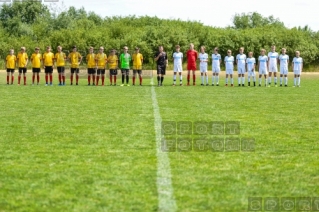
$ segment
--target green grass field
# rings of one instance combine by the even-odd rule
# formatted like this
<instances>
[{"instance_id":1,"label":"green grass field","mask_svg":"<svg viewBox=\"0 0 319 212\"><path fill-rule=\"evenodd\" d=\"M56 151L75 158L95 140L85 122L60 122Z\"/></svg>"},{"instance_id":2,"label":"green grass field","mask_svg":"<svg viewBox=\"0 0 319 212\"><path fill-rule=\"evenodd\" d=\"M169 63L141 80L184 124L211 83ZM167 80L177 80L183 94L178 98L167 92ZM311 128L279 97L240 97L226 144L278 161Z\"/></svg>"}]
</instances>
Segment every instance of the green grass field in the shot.
<instances>
[{"instance_id":1,"label":"green grass field","mask_svg":"<svg viewBox=\"0 0 319 212\"><path fill-rule=\"evenodd\" d=\"M0 123L1 127L0 146L0 211L160 211L157 178L158 161L153 107L152 90L149 79L144 79L144 86L127 87L113 86L88 87L85 78L81 79L79 86L69 86L69 78L66 86L45 87L43 72L41 78L41 86L17 86L17 73L14 85L6 85L4 71L0 75ZM255 138L255 152L217 152L178 151L167 153L169 158L173 193L178 211L188 212L193 211L248 211L248 197L319 197L318 157L319 143L319 74L303 74L301 80L301 88L292 88L293 81L290 75L289 87L220 87L182 86L172 87L172 76L166 76L163 87L154 88L162 121L189 122L232 121L240 122L240 134L233 138ZM187 135L188 138L197 138L197 135ZM53 84L57 85L57 76ZM28 76L28 83L32 79Z\"/></svg>"}]
</instances>

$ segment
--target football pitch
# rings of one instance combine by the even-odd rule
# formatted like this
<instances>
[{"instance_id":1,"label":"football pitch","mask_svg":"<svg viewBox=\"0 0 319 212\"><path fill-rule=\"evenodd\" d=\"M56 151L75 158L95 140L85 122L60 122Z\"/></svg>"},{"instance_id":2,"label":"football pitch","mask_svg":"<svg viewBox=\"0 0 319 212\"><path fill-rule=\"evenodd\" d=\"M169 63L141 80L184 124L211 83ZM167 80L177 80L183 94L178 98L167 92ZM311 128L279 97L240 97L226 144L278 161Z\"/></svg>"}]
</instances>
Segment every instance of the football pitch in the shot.
<instances>
[{"instance_id":1,"label":"football pitch","mask_svg":"<svg viewBox=\"0 0 319 212\"><path fill-rule=\"evenodd\" d=\"M57 86L57 76L54 74L54 86L45 87L43 73L41 73L41 86L30 86L31 75L28 75L28 86L17 86L17 72L14 85L6 85L5 72L0 74L0 130L0 212L15 211L176 211L186 212L221 211L232 212L253 210L257 211L251 200L260 200L263 208L266 199L270 197L277 201L281 210L285 209L282 203L283 198L291 199L295 203L294 210L298 209L298 201L302 198L319 198L318 156L319 146L319 74L314 73L301 75L301 88L293 88L293 77L289 74L289 87L237 87L237 75L234 79L235 87L224 87L224 74L221 78L219 86L200 86L200 78L197 71L197 86L172 86L172 76L165 77L163 87L152 86L150 78L143 80L143 86L122 87L118 86L87 86L86 78L81 78L79 86L70 86L68 77L66 86ZM225 127L223 134L205 133L196 133L195 126L201 124L209 127L211 123L219 123ZM161 128L166 124L170 126L183 126L185 132L170 130ZM227 132L228 123L236 125L234 132ZM244 141L249 141L250 148L244 148ZM204 142L204 148L197 146L198 142ZM209 145L218 140L223 141L215 145ZM191 149L184 141L191 141ZM187 131L187 125L195 128Z\"/></svg>"}]
</instances>

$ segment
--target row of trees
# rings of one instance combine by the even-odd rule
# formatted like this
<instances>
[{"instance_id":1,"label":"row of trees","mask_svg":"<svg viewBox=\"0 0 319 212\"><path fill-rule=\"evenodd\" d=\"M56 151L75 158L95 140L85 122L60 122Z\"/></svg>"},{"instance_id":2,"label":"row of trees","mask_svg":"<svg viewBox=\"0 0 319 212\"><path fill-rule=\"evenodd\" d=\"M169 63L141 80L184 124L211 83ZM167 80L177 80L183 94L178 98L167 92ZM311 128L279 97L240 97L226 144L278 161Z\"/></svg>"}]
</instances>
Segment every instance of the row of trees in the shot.
<instances>
[{"instance_id":1,"label":"row of trees","mask_svg":"<svg viewBox=\"0 0 319 212\"><path fill-rule=\"evenodd\" d=\"M226 50L231 49L236 53L241 45L248 51L254 51L254 57L258 57L261 48L270 49L271 44L287 48L289 56L293 57L295 49L301 51L306 65L319 65L319 32L313 32L307 27L297 27L289 29L279 20L272 17L264 17L257 13L237 14L233 17L233 26L221 28L206 26L199 22L189 21L160 19L156 17L137 17L133 16L125 17L116 16L104 18L94 13L72 7L67 8L60 4L45 5L40 2L29 0L24 1L14 1L10 4L2 4L0 11L0 55L3 59L11 47L18 51L21 46L27 47L29 55L36 45L43 49L48 45L55 47L61 45L68 51L74 45L84 51L90 46L97 48L102 45L107 49L115 48L119 50L126 44L131 50L136 46L140 47L147 63L153 63L153 56L159 45L163 45L168 54L172 54L176 43L180 45L183 52L187 50L189 43L194 43L198 50L201 45L205 45L208 53L212 53L213 47L218 46L222 55L226 55Z\"/></svg>"}]
</instances>

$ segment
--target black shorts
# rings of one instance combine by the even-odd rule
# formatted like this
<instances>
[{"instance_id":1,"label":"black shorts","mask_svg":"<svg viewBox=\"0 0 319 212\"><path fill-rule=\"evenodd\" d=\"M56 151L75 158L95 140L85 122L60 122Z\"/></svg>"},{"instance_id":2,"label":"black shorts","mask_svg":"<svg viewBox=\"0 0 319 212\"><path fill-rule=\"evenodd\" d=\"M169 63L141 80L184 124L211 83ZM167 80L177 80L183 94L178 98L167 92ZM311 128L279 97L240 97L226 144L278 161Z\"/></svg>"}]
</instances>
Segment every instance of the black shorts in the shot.
<instances>
[{"instance_id":1,"label":"black shorts","mask_svg":"<svg viewBox=\"0 0 319 212\"><path fill-rule=\"evenodd\" d=\"M42 69L38 68L32 68L32 72L35 73L40 73L40 70Z\"/></svg>"},{"instance_id":2,"label":"black shorts","mask_svg":"<svg viewBox=\"0 0 319 212\"><path fill-rule=\"evenodd\" d=\"M96 74L96 69L94 68L88 68L88 74Z\"/></svg>"},{"instance_id":3,"label":"black shorts","mask_svg":"<svg viewBox=\"0 0 319 212\"><path fill-rule=\"evenodd\" d=\"M71 74L75 74L74 73L78 74L79 72L79 68L71 68Z\"/></svg>"},{"instance_id":4,"label":"black shorts","mask_svg":"<svg viewBox=\"0 0 319 212\"><path fill-rule=\"evenodd\" d=\"M140 76L142 74L142 70L133 70L133 71L134 76L137 72Z\"/></svg>"},{"instance_id":5,"label":"black shorts","mask_svg":"<svg viewBox=\"0 0 319 212\"><path fill-rule=\"evenodd\" d=\"M164 75L166 74L166 65L157 65L157 72L158 76L159 74Z\"/></svg>"},{"instance_id":6,"label":"black shorts","mask_svg":"<svg viewBox=\"0 0 319 212\"><path fill-rule=\"evenodd\" d=\"M124 74L129 75L129 69L121 69L121 73Z\"/></svg>"},{"instance_id":7,"label":"black shorts","mask_svg":"<svg viewBox=\"0 0 319 212\"><path fill-rule=\"evenodd\" d=\"M58 74L59 73L64 73L65 71L65 67L57 67Z\"/></svg>"},{"instance_id":8,"label":"black shorts","mask_svg":"<svg viewBox=\"0 0 319 212\"><path fill-rule=\"evenodd\" d=\"M99 74L105 75L105 69L97 69L97 75L101 75Z\"/></svg>"},{"instance_id":9,"label":"black shorts","mask_svg":"<svg viewBox=\"0 0 319 212\"><path fill-rule=\"evenodd\" d=\"M118 73L117 69L111 69L109 70L110 72L110 76L112 76L113 74L113 76L118 74Z\"/></svg>"},{"instance_id":10,"label":"black shorts","mask_svg":"<svg viewBox=\"0 0 319 212\"><path fill-rule=\"evenodd\" d=\"M46 74L50 74L51 73L52 75L53 71L53 67L51 66L45 66L45 72Z\"/></svg>"},{"instance_id":11,"label":"black shorts","mask_svg":"<svg viewBox=\"0 0 319 212\"><path fill-rule=\"evenodd\" d=\"M19 73L26 73L27 72L27 68L24 68L20 67L22 68L19 67L18 71L19 69Z\"/></svg>"},{"instance_id":12,"label":"black shorts","mask_svg":"<svg viewBox=\"0 0 319 212\"><path fill-rule=\"evenodd\" d=\"M7 72L12 73L14 73L15 70L13 69L7 69Z\"/></svg>"}]
</instances>

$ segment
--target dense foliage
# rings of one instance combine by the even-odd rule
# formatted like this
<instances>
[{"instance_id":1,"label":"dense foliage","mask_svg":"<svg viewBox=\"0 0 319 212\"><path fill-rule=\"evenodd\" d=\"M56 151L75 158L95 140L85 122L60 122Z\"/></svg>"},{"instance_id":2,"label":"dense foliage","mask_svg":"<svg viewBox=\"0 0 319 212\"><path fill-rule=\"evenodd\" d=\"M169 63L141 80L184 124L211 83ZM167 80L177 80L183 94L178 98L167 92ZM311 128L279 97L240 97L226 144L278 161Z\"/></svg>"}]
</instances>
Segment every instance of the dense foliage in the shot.
<instances>
[{"instance_id":1,"label":"dense foliage","mask_svg":"<svg viewBox=\"0 0 319 212\"><path fill-rule=\"evenodd\" d=\"M230 49L237 53L240 46L244 46L246 51L253 51L256 58L261 48L269 50L271 45L276 44L278 48L286 47L289 55L293 58L295 50L300 50L306 64L311 65L317 65L319 56L319 32L313 32L307 27L297 27L290 29L285 27L283 23L273 17L262 17L259 13L237 14L233 17L233 26L221 28L206 26L199 22L175 20L165 20L154 17L137 17L133 16L125 17L102 17L94 13L72 7L62 9L55 5L48 6L35 1L28 0L20 2L14 0L12 4L2 4L0 11L0 20L1 24L0 33L0 54L2 58L6 55L9 49L13 48L17 51L22 46L27 47L29 55L37 45L43 50L45 46L50 45L55 49L57 45L62 45L65 50L70 50L71 46L76 45L84 53L89 46L96 48L103 46L107 49L115 48L120 50L125 44L131 49L136 46L140 47L147 63L153 63L153 55L159 45L163 45L168 54L173 54L175 44L181 45L181 50L185 53L190 43L194 43L197 49L202 45L206 46L207 52L211 54L213 47L218 46L222 55L226 55L226 51Z\"/></svg>"}]
</instances>

